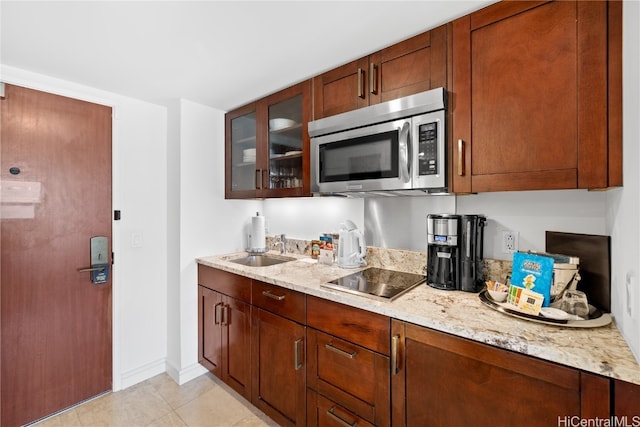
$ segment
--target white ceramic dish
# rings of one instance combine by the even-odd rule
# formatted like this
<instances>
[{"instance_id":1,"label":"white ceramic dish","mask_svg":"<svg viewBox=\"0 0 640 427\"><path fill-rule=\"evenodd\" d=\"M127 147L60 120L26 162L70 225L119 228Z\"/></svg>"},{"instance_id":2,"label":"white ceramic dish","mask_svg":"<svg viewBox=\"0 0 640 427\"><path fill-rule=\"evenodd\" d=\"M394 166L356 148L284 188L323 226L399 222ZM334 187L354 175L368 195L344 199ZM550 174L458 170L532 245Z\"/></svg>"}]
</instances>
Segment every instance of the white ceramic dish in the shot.
<instances>
[{"instance_id":1,"label":"white ceramic dish","mask_svg":"<svg viewBox=\"0 0 640 427\"><path fill-rule=\"evenodd\" d=\"M499 302L504 302L506 299L508 294L507 292L503 292L491 290L487 290L490 296L494 301Z\"/></svg>"},{"instance_id":2,"label":"white ceramic dish","mask_svg":"<svg viewBox=\"0 0 640 427\"><path fill-rule=\"evenodd\" d=\"M284 118L277 118L269 120L269 127L271 131L275 131L283 129L289 127L293 126L297 123L293 120Z\"/></svg>"},{"instance_id":3,"label":"white ceramic dish","mask_svg":"<svg viewBox=\"0 0 640 427\"><path fill-rule=\"evenodd\" d=\"M553 319L562 320L569 319L570 315L562 310L556 308L550 307L542 307L540 311L540 315L544 317ZM578 319L574 319L572 320L576 320Z\"/></svg>"}]
</instances>

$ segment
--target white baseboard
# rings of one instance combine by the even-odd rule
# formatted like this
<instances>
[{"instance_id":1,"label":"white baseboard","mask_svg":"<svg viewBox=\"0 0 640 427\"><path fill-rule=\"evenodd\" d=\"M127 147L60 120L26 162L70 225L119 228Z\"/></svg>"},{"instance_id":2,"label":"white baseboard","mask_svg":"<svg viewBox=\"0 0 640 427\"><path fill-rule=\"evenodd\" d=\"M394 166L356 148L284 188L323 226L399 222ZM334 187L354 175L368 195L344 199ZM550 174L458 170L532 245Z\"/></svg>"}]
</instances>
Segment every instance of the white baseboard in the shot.
<instances>
[{"instance_id":1,"label":"white baseboard","mask_svg":"<svg viewBox=\"0 0 640 427\"><path fill-rule=\"evenodd\" d=\"M125 389L162 373L166 372L166 359L162 358L144 365L140 367L127 372L122 373L120 383L121 389Z\"/></svg>"},{"instance_id":2,"label":"white baseboard","mask_svg":"<svg viewBox=\"0 0 640 427\"><path fill-rule=\"evenodd\" d=\"M183 369L178 370L165 359L158 359L133 370L126 372L121 375L120 382L121 388L118 390L114 389L113 391L118 391L130 387L162 373L167 373L178 385L182 385L208 372L207 369L198 363L193 364Z\"/></svg>"},{"instance_id":3,"label":"white baseboard","mask_svg":"<svg viewBox=\"0 0 640 427\"><path fill-rule=\"evenodd\" d=\"M183 369L179 370L172 365L167 361L166 366L166 372L178 385L182 385L188 382L193 379L205 374L208 370L204 367L198 363L193 364Z\"/></svg>"}]
</instances>

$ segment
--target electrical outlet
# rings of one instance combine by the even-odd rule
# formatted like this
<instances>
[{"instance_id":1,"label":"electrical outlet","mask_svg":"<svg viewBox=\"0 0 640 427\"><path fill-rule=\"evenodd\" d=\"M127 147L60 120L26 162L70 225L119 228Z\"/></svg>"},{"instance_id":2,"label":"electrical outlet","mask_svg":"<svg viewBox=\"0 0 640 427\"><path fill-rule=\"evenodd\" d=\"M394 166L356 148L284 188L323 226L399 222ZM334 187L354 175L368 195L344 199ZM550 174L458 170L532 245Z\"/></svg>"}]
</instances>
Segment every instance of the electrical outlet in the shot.
<instances>
[{"instance_id":1,"label":"electrical outlet","mask_svg":"<svg viewBox=\"0 0 640 427\"><path fill-rule=\"evenodd\" d=\"M518 251L518 232L512 231L503 231L503 243L502 245L504 253L513 253Z\"/></svg>"}]
</instances>

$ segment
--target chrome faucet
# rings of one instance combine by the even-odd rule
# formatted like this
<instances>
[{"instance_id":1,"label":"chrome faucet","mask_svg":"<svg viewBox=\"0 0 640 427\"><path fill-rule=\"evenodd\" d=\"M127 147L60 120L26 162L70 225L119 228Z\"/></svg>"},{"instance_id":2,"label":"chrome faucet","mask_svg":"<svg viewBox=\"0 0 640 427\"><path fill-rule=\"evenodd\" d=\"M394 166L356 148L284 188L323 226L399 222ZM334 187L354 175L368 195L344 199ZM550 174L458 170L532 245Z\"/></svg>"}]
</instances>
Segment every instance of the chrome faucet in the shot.
<instances>
[{"instance_id":1,"label":"chrome faucet","mask_svg":"<svg viewBox=\"0 0 640 427\"><path fill-rule=\"evenodd\" d=\"M280 254L285 254L286 252L286 238L285 234L281 234L277 236L279 239L280 240L274 243L274 247L280 245Z\"/></svg>"}]
</instances>

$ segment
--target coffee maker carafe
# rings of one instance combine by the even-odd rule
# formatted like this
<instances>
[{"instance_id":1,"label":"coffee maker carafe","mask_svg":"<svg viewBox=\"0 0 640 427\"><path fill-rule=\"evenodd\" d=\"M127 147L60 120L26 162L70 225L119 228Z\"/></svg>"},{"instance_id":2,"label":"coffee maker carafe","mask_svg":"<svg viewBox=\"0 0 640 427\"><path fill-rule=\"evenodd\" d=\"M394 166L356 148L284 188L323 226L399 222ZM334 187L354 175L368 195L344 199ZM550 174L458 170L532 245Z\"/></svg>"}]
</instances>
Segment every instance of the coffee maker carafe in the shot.
<instances>
[{"instance_id":1,"label":"coffee maker carafe","mask_svg":"<svg viewBox=\"0 0 640 427\"><path fill-rule=\"evenodd\" d=\"M427 217L427 244L428 248L427 259L427 284L438 289L454 290L458 288L460 266L459 262L460 250L458 243L459 225L460 219L460 215L436 214L429 214Z\"/></svg>"},{"instance_id":2,"label":"coffee maker carafe","mask_svg":"<svg viewBox=\"0 0 640 427\"><path fill-rule=\"evenodd\" d=\"M435 288L449 290L461 290L471 292L477 292L481 290L484 282L483 271L483 241L486 218L481 215L466 215L428 214L427 219L427 284Z\"/></svg>"},{"instance_id":3,"label":"coffee maker carafe","mask_svg":"<svg viewBox=\"0 0 640 427\"><path fill-rule=\"evenodd\" d=\"M483 247L484 227L486 220L485 216L477 215L461 215L460 222L461 237L460 266L460 276L459 289L464 291L473 292L479 292L482 288L484 284L483 267Z\"/></svg>"}]
</instances>

